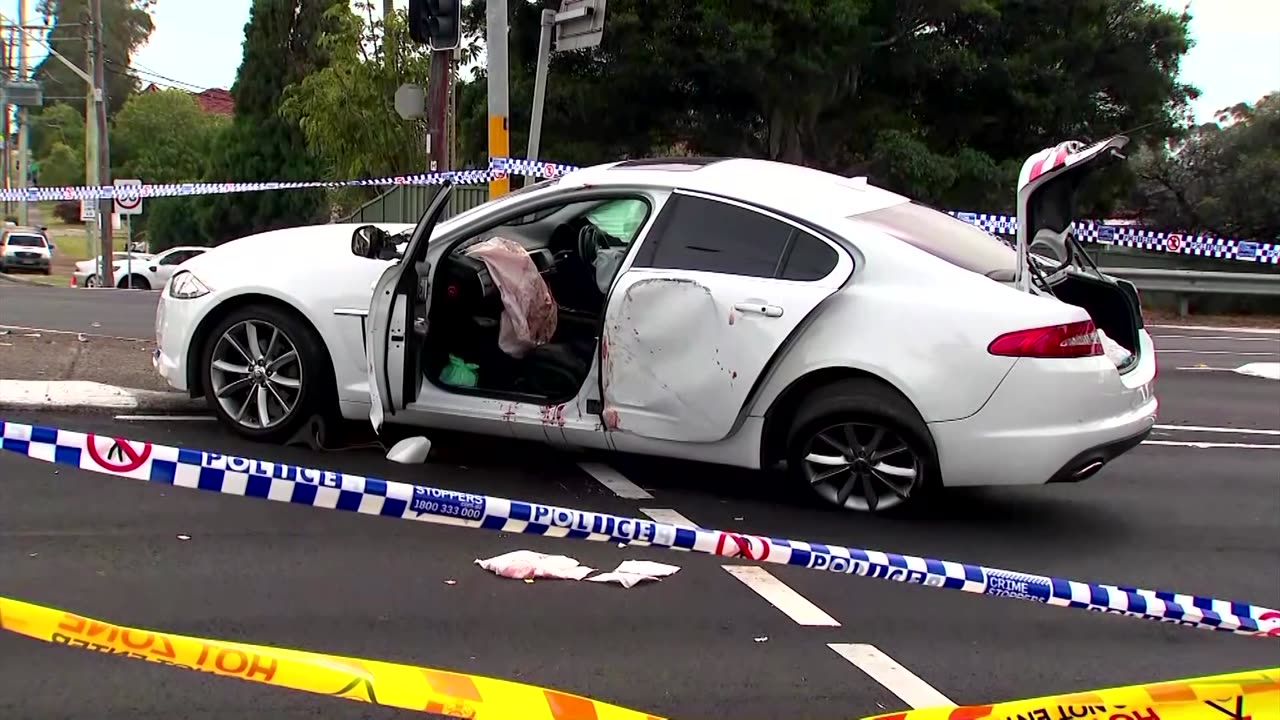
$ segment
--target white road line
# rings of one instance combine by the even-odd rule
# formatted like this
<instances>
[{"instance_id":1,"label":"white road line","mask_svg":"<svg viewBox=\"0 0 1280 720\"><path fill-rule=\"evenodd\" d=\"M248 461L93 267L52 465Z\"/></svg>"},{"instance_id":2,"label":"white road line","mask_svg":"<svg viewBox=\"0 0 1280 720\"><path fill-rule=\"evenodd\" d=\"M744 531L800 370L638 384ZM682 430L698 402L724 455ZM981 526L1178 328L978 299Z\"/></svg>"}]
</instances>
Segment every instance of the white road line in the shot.
<instances>
[{"instance_id":1,"label":"white road line","mask_svg":"<svg viewBox=\"0 0 1280 720\"><path fill-rule=\"evenodd\" d=\"M1176 339L1194 341L1224 341L1247 342L1259 342L1276 343L1280 342L1280 337L1243 337L1233 336L1167 335L1155 335L1152 339Z\"/></svg>"},{"instance_id":2,"label":"white road line","mask_svg":"<svg viewBox=\"0 0 1280 720\"><path fill-rule=\"evenodd\" d=\"M173 415L117 415L113 420L131 422L162 421L193 422L207 422L216 421L215 416L191 415L193 416Z\"/></svg>"},{"instance_id":3,"label":"white road line","mask_svg":"<svg viewBox=\"0 0 1280 720\"><path fill-rule=\"evenodd\" d=\"M1213 326L1158 324L1146 324L1145 328L1155 328L1171 330L1178 330L1202 332L1214 332L1219 333L1226 332L1252 334L1267 335L1280 335L1280 329Z\"/></svg>"},{"instance_id":4,"label":"white road line","mask_svg":"<svg viewBox=\"0 0 1280 720\"><path fill-rule=\"evenodd\" d=\"M955 706L954 702L874 646L867 644L828 644L828 647L882 685L914 709L943 706Z\"/></svg>"},{"instance_id":5,"label":"white road line","mask_svg":"<svg viewBox=\"0 0 1280 720\"><path fill-rule=\"evenodd\" d=\"M657 508L640 508L640 512L657 522L696 529L698 525L673 509Z\"/></svg>"},{"instance_id":6,"label":"white road line","mask_svg":"<svg viewBox=\"0 0 1280 720\"><path fill-rule=\"evenodd\" d=\"M49 334L56 335L83 335L88 338L105 339L139 342L154 342L155 338L149 339L99 334L91 332L71 331L42 328L0 324L0 330L5 330L17 332Z\"/></svg>"},{"instance_id":7,"label":"white road line","mask_svg":"<svg viewBox=\"0 0 1280 720\"><path fill-rule=\"evenodd\" d=\"M755 566L744 566L726 565L722 568L800 625L813 626L840 627L840 623L763 568Z\"/></svg>"},{"instance_id":8,"label":"white road line","mask_svg":"<svg viewBox=\"0 0 1280 720\"><path fill-rule=\"evenodd\" d=\"M1218 350L1200 350L1180 349L1162 350L1157 348L1157 354L1181 354L1214 355L1249 356L1259 356L1263 357L1272 356L1277 356L1277 352L1254 351L1242 352Z\"/></svg>"},{"instance_id":9,"label":"white road line","mask_svg":"<svg viewBox=\"0 0 1280 720\"><path fill-rule=\"evenodd\" d=\"M628 499L653 499L652 495L628 479L610 466L599 463L582 462L578 464L580 468L589 474L600 483L620 497Z\"/></svg>"},{"instance_id":10,"label":"white road line","mask_svg":"<svg viewBox=\"0 0 1280 720\"><path fill-rule=\"evenodd\" d=\"M1280 430L1240 428L1183 425L1166 425L1158 424L1153 427L1158 430L1166 430L1191 432L1256 435L1280 436Z\"/></svg>"},{"instance_id":11,"label":"white road line","mask_svg":"<svg viewBox=\"0 0 1280 720\"><path fill-rule=\"evenodd\" d=\"M1153 445L1183 447L1188 447L1200 449L1248 449L1271 450L1280 450L1280 444L1223 443L1205 442L1195 442L1152 440L1145 440L1142 445Z\"/></svg>"}]
</instances>

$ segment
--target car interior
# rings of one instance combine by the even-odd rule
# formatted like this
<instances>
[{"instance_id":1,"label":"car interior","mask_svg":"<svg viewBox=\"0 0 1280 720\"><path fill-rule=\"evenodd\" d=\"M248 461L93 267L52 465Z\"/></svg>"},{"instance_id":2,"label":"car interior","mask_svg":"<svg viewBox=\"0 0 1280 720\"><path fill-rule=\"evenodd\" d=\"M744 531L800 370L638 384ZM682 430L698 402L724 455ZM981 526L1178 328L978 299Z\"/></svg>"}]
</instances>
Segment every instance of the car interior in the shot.
<instances>
[{"instance_id":1,"label":"car interior","mask_svg":"<svg viewBox=\"0 0 1280 720\"><path fill-rule=\"evenodd\" d=\"M528 398L548 403L566 402L577 395L590 370L597 344L608 290L626 252L649 216L649 203L635 196L575 202L542 209L466 239L453 246L435 274L422 367L427 380L456 392ZM524 346L513 353L510 340L503 349L503 313L513 313L512 326L526 328ZM549 310L547 298L554 300L554 313ZM495 243L505 246L494 256ZM536 302L544 307L521 308Z\"/></svg>"}]
</instances>

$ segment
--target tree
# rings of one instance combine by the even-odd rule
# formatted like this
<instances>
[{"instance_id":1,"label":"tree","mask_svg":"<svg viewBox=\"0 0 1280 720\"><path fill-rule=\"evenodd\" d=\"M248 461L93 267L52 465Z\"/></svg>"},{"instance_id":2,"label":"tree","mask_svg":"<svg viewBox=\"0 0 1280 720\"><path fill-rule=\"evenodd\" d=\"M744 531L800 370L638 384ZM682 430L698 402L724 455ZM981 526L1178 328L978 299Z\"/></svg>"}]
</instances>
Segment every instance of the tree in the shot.
<instances>
[{"instance_id":1,"label":"tree","mask_svg":"<svg viewBox=\"0 0 1280 720\"><path fill-rule=\"evenodd\" d=\"M299 125L277 112L286 89L328 65L328 52L318 43L323 34L337 31L335 16L329 9L344 4L344 0L255 0L245 29L244 56L231 92L236 102L235 116L220 145L220 151L211 171L213 176L224 181L316 180L322 167L309 151ZM249 234L322 220L326 214L324 192L319 190L292 190L211 196L202 203L200 223L206 237L216 243ZM331 108L331 112L348 111L346 106Z\"/></svg>"},{"instance_id":2,"label":"tree","mask_svg":"<svg viewBox=\"0 0 1280 720\"><path fill-rule=\"evenodd\" d=\"M1242 104L1223 110L1216 121L1193 128L1185 137L1166 146L1147 148L1133 162L1139 182L1133 196L1133 206L1149 225L1188 233L1270 241L1280 239L1280 207L1274 199L1280 195L1280 92L1272 93L1252 105Z\"/></svg>"},{"instance_id":3,"label":"tree","mask_svg":"<svg viewBox=\"0 0 1280 720\"><path fill-rule=\"evenodd\" d=\"M217 153L217 143L229 122L227 117L206 113L193 96L178 89L134 95L116 116L111 129L111 151L113 158L113 175L141 179L145 182L159 184L201 181L207 179L212 159ZM136 236L145 235L152 250L159 251L177 244L198 244L202 237L194 208L199 204L194 198L173 197L148 199L145 213L132 225Z\"/></svg>"},{"instance_id":4,"label":"tree","mask_svg":"<svg viewBox=\"0 0 1280 720\"><path fill-rule=\"evenodd\" d=\"M180 90L165 90L133 96L116 116L111 128L110 145L115 175L138 178L148 183L171 183L196 181L206 175L216 138L229 122L227 117L204 112L193 95Z\"/></svg>"},{"instance_id":5,"label":"tree","mask_svg":"<svg viewBox=\"0 0 1280 720\"><path fill-rule=\"evenodd\" d=\"M84 155L82 150L74 149L63 143L57 142L50 149L47 154L41 162L40 180L42 185L51 186L75 186L82 185L85 178Z\"/></svg>"},{"instance_id":6,"label":"tree","mask_svg":"<svg viewBox=\"0 0 1280 720\"><path fill-rule=\"evenodd\" d=\"M78 147L83 155L85 136L85 125L82 110L70 104L57 104L48 106L39 116L32 116L31 133L31 150L35 157L42 158L47 156L55 144L62 144L74 149Z\"/></svg>"},{"instance_id":7,"label":"tree","mask_svg":"<svg viewBox=\"0 0 1280 720\"><path fill-rule=\"evenodd\" d=\"M320 37L319 46L330 54L331 63L285 91L280 111L287 120L299 126L309 147L331 176L342 178L391 176L424 170L423 131L419 123L402 119L395 111L391 99L400 84L410 82L425 86L429 73L429 58L409 39L403 13L394 13L386 24L373 16L371 6L364 3L365 19L345 5L335 5L330 11L334 27Z\"/></svg>"},{"instance_id":8,"label":"tree","mask_svg":"<svg viewBox=\"0 0 1280 720\"><path fill-rule=\"evenodd\" d=\"M107 89L107 110L112 116L123 107L128 97L139 90L139 81L130 68L132 54L147 41L155 27L150 14L156 0L101 0L104 29L104 48ZM38 0L37 9L51 26L48 45L80 68L87 68L87 45L89 14L89 0ZM34 78L43 84L45 96L84 97L88 91L86 83L51 54L34 69Z\"/></svg>"},{"instance_id":9,"label":"tree","mask_svg":"<svg viewBox=\"0 0 1280 720\"><path fill-rule=\"evenodd\" d=\"M600 48L556 55L552 61L544 128L545 157L591 163L675 146L699 154L769 157L839 172L868 171L875 180L939 205L994 211L1012 205L1015 173L1028 154L1063 140L1097 138L1142 126L1140 142L1162 141L1173 132L1195 90L1176 81L1177 66L1189 46L1188 15L1166 12L1149 0L1075 0L1067 4L1017 0L657 0L613 0ZM540 10L557 2L511 3L511 85L513 152L517 154L529 107ZM467 152L473 161L484 157L484 78L482 73L459 94ZM467 7L469 33L478 34L485 2L476 0Z\"/></svg>"}]
</instances>

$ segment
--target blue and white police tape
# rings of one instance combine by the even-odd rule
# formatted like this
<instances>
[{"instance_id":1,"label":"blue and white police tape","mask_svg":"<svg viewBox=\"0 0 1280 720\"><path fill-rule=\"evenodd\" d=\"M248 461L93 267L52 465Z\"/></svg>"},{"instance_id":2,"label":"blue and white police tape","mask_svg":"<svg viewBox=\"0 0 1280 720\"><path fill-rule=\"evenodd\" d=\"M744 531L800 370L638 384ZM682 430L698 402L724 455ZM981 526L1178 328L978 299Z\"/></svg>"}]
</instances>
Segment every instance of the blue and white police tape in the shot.
<instances>
[{"instance_id":1,"label":"blue and white police tape","mask_svg":"<svg viewBox=\"0 0 1280 720\"><path fill-rule=\"evenodd\" d=\"M495 531L643 545L768 562L1091 610L1252 636L1280 637L1280 611L1212 598L1075 581L940 560L823 544L688 527L384 480L38 426L0 421L0 448L39 460L89 471L167 485L359 513Z\"/></svg>"},{"instance_id":2,"label":"blue and white police tape","mask_svg":"<svg viewBox=\"0 0 1280 720\"><path fill-rule=\"evenodd\" d=\"M113 186L91 187L42 187L0 190L0 201L61 201L121 198L126 199L190 196L299 189L441 184L447 180L459 184L479 184L510 175L544 178L558 177L581 168L570 164L498 157L491 160L488 168L378 178L337 181L279 181L143 185L117 189ZM1130 226L1108 225L1091 221L1074 224L1079 241L1128 247L1143 250L1269 264L1280 264L1280 244L1157 231ZM996 214L950 211L953 216L995 234L1013 234L1016 230L1016 217Z\"/></svg>"},{"instance_id":3,"label":"blue and white police tape","mask_svg":"<svg viewBox=\"0 0 1280 720\"><path fill-rule=\"evenodd\" d=\"M1269 243L1172 232L1165 232L1125 225L1109 225L1093 221L1084 221L1073 224L1077 239L1082 242L1106 244L1143 250L1270 264L1280 264L1280 243ZM581 168L567 164L508 158L493 158L490 168L511 174L545 178L557 177ZM993 234L1011 235L1017 232L1017 216L957 211L948 211L951 215Z\"/></svg>"}]
</instances>

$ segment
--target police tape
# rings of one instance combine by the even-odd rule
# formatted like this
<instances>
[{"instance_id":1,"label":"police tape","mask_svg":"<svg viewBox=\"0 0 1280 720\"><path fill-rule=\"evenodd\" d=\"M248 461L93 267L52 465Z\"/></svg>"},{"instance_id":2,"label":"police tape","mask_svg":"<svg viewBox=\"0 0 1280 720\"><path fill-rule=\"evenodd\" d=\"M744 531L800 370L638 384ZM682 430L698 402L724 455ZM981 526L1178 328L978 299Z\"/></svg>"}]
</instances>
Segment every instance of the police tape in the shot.
<instances>
[{"instance_id":1,"label":"police tape","mask_svg":"<svg viewBox=\"0 0 1280 720\"><path fill-rule=\"evenodd\" d=\"M123 187L105 186L99 187L79 186L0 189L0 201L60 201L106 199L136 200L142 198L179 197L299 189L437 185L446 182L463 185L478 184L514 175L538 178L555 178L582 168L570 164L499 157L491 159L487 168L338 181L286 181L156 184ZM1126 247L1140 250L1268 264L1280 264L1280 244L1155 230L1125 225L1112 225L1091 221L1073 223L1075 238L1082 242ZM1016 233L1016 216L948 210L951 215L991 233L1009 235Z\"/></svg>"},{"instance_id":2,"label":"police tape","mask_svg":"<svg viewBox=\"0 0 1280 720\"><path fill-rule=\"evenodd\" d=\"M745 559L1043 603L1257 637L1280 637L1280 611L1245 603L1198 596L1076 581L949 561L831 545L698 528L448 490L265 461L10 422L0 421L0 448L35 459L94 472L174 486L343 511L494 531L623 543Z\"/></svg>"},{"instance_id":3,"label":"police tape","mask_svg":"<svg viewBox=\"0 0 1280 720\"><path fill-rule=\"evenodd\" d=\"M1214 720L1280 720L1280 667L1260 670L1192 678L1183 680L1120 687L979 706L927 708L872 716L862 720L981 720L987 718L1016 720Z\"/></svg>"},{"instance_id":4,"label":"police tape","mask_svg":"<svg viewBox=\"0 0 1280 720\"><path fill-rule=\"evenodd\" d=\"M187 636L129 627L0 596L0 629L49 643L306 692L379 705L461 718L488 718L492 720L663 720L657 716L542 687L437 669Z\"/></svg>"}]
</instances>

